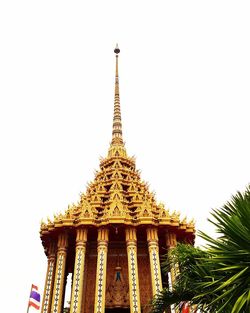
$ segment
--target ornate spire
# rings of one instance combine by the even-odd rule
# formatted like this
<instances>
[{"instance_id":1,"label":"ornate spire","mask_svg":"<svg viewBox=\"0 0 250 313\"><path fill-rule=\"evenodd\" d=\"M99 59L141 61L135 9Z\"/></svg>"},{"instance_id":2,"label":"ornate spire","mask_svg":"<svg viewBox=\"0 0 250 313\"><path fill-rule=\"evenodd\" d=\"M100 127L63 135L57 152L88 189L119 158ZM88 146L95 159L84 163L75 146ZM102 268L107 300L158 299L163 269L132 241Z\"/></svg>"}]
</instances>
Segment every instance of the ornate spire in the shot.
<instances>
[{"instance_id":1,"label":"ornate spire","mask_svg":"<svg viewBox=\"0 0 250 313\"><path fill-rule=\"evenodd\" d=\"M118 55L120 52L120 50L117 44L114 50L114 51L116 55L116 67L115 84L115 88L114 107L113 126L112 133L112 140L111 145L117 145L115 144L123 145L122 130L121 114L120 105L119 83L118 66Z\"/></svg>"}]
</instances>

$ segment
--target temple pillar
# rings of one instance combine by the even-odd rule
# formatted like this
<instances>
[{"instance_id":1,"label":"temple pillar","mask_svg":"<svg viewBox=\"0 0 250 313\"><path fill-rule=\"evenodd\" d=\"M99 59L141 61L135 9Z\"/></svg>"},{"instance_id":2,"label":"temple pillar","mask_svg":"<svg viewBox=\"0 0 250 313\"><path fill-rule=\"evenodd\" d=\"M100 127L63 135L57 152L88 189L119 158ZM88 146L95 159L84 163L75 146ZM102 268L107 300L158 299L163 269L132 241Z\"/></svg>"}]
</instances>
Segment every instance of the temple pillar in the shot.
<instances>
[{"instance_id":1,"label":"temple pillar","mask_svg":"<svg viewBox=\"0 0 250 313\"><path fill-rule=\"evenodd\" d=\"M98 252L97 260L96 281L95 299L94 312L97 313L104 313L105 311L105 305L106 283L106 278L107 262L108 240L108 229L106 228L101 228L99 229L98 230L98 235L97 242L98 240L97 254Z\"/></svg>"},{"instance_id":2,"label":"temple pillar","mask_svg":"<svg viewBox=\"0 0 250 313\"><path fill-rule=\"evenodd\" d=\"M49 246L48 253L48 262L46 276L44 290L42 306L41 313L48 313L50 312L52 296L53 292L54 276L55 272L56 252L56 245L54 241L51 241Z\"/></svg>"},{"instance_id":3,"label":"temple pillar","mask_svg":"<svg viewBox=\"0 0 250 313\"><path fill-rule=\"evenodd\" d=\"M147 236L149 255L150 260L151 278L153 295L154 297L157 293L158 295L162 289L162 285L161 270L160 265L159 254L158 235L157 228L153 227L149 227L148 229L147 227Z\"/></svg>"},{"instance_id":4,"label":"temple pillar","mask_svg":"<svg viewBox=\"0 0 250 313\"><path fill-rule=\"evenodd\" d=\"M127 250L128 262L129 285L130 307L130 312L133 313L140 313L141 311L140 301L139 282L138 273L137 252L137 246L136 229L133 227L129 227L125 229L126 239Z\"/></svg>"},{"instance_id":5,"label":"temple pillar","mask_svg":"<svg viewBox=\"0 0 250 313\"><path fill-rule=\"evenodd\" d=\"M65 274L66 260L67 254L68 240L68 236L66 232L59 234L57 248L58 246L57 253L57 258L55 275L54 284L53 296L51 308L51 313L61 313L63 304L63 300L65 285Z\"/></svg>"},{"instance_id":6,"label":"temple pillar","mask_svg":"<svg viewBox=\"0 0 250 313\"><path fill-rule=\"evenodd\" d=\"M87 237L87 229L85 228L78 228L76 231L76 247L75 260L74 273L72 278L73 284L71 295L71 300L70 313L80 313L81 311L82 298L83 290L84 268L85 262L86 247Z\"/></svg>"},{"instance_id":7,"label":"temple pillar","mask_svg":"<svg viewBox=\"0 0 250 313\"><path fill-rule=\"evenodd\" d=\"M173 232L166 232L166 244L167 246L169 259L171 260L170 256L171 254L171 250L176 247L177 243L177 241L176 234ZM172 287L175 281L176 275L177 275L179 271L179 267L178 264L174 264L173 262L170 262L170 273L171 281L171 285Z\"/></svg>"}]
</instances>

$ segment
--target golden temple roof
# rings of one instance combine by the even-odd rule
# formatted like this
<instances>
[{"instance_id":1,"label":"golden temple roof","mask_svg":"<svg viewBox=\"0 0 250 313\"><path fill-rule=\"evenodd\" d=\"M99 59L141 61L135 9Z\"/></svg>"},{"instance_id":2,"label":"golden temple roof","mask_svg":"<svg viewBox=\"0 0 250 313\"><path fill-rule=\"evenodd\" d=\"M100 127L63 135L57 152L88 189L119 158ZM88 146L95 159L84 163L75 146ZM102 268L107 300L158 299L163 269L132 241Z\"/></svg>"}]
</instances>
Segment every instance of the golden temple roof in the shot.
<instances>
[{"instance_id":1,"label":"golden temple roof","mask_svg":"<svg viewBox=\"0 0 250 313\"><path fill-rule=\"evenodd\" d=\"M135 158L127 156L126 150L122 134L122 125L120 103L118 66L118 55L120 51L117 45L114 51L116 55L115 92L114 101L114 109L112 133L112 140L106 158L101 159L100 164L100 170L95 173L95 178L88 186L86 192L81 194L79 202L69 206L65 213L61 214L55 215L53 221L50 220L46 223L41 222L41 236L54 232L56 229L68 227L77 227L81 225L88 225L99 226L111 224L140 225L167 225L185 233L194 233L194 225L193 221L180 220L180 214L174 213L170 214L169 211L165 209L163 204L157 204L154 194L149 189L148 184L141 180L140 173L136 168Z\"/></svg>"}]
</instances>

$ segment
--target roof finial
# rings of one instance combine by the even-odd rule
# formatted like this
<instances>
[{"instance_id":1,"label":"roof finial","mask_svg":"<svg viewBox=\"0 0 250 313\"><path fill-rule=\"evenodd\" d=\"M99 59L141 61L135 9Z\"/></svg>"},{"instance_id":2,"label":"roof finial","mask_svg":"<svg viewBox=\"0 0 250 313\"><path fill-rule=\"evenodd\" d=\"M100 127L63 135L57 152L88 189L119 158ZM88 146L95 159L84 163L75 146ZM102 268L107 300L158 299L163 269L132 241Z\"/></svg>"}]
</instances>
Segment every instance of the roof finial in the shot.
<instances>
[{"instance_id":1,"label":"roof finial","mask_svg":"<svg viewBox=\"0 0 250 313\"><path fill-rule=\"evenodd\" d=\"M118 65L118 55L120 52L120 50L117 44L114 50L114 51L116 55L116 67L115 84L115 88L114 107L113 126L112 133L112 140L111 144L122 144L123 146L122 131L121 115L120 104L119 84Z\"/></svg>"},{"instance_id":2,"label":"roof finial","mask_svg":"<svg viewBox=\"0 0 250 313\"><path fill-rule=\"evenodd\" d=\"M118 54L120 53L120 50L117 43L116 46L114 50L115 53Z\"/></svg>"}]
</instances>

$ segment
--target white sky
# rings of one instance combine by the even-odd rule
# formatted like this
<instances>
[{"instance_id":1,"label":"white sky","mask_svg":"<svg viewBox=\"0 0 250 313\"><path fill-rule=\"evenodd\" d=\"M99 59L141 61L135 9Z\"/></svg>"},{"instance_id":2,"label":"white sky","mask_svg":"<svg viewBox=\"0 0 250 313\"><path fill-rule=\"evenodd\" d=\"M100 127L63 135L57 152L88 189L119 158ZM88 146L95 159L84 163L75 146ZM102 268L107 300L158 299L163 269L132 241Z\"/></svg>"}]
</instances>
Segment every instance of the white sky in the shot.
<instances>
[{"instance_id":1,"label":"white sky","mask_svg":"<svg viewBox=\"0 0 250 313\"><path fill-rule=\"evenodd\" d=\"M42 291L47 263L39 237L40 220L66 208L68 204L77 201L79 193L85 190L87 182L93 179L94 169L98 169L99 157L106 155L111 137L113 106L115 59L113 51L116 41L120 46L120 88L124 136L129 154L137 156L137 168L142 169L142 176L156 193L158 201L163 201L170 210L178 210L197 220L197 228L213 233L206 221L211 209L222 206L236 190L243 190L250 180L249 111L250 59L250 1L244 1L116 1L4 1L0 2L0 134L1 150L0 157L1 237L0 282L1 312L25 312L31 283L36 283Z\"/></svg>"}]
</instances>

